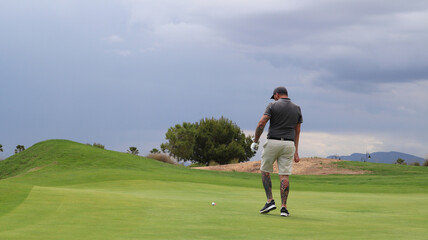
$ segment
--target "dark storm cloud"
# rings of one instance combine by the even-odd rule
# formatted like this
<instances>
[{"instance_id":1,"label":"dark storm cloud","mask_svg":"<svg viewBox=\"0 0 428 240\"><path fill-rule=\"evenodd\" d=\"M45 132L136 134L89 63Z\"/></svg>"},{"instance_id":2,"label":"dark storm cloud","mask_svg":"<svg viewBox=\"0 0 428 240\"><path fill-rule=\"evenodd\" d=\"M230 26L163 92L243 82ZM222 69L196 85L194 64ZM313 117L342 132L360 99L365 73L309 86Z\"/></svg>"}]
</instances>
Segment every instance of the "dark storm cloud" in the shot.
<instances>
[{"instance_id":1,"label":"dark storm cloud","mask_svg":"<svg viewBox=\"0 0 428 240\"><path fill-rule=\"evenodd\" d=\"M304 5L302 7L292 11L279 9L276 11L255 13L229 19L216 19L211 21L219 24L217 27L233 40L244 44L255 45L261 45L265 46L292 43L299 41L310 42L312 37L322 32L327 32L356 25L364 25L369 26L377 21L373 19L383 17L389 17L393 18L395 14L427 10L428 4L426 1L413 1L409 2L397 1L317 1L312 4ZM332 38L331 42L336 42Z\"/></svg>"},{"instance_id":2,"label":"dark storm cloud","mask_svg":"<svg viewBox=\"0 0 428 240\"><path fill-rule=\"evenodd\" d=\"M292 11L282 10L245 15L240 18L215 21L219 30L229 39L237 45L242 47L256 58L268 60L275 67L294 66L309 71L319 71L320 69L329 73L318 80L321 84L334 85L340 88L351 90L355 88L351 85L360 85L367 87L376 83L393 82L410 82L428 79L428 57L423 48L428 40L428 33L420 27L421 22L406 18L407 14L411 18L412 14L423 15L422 20L428 20L428 3L424 1L358 1L354 2L344 1L321 1Z\"/></svg>"}]
</instances>

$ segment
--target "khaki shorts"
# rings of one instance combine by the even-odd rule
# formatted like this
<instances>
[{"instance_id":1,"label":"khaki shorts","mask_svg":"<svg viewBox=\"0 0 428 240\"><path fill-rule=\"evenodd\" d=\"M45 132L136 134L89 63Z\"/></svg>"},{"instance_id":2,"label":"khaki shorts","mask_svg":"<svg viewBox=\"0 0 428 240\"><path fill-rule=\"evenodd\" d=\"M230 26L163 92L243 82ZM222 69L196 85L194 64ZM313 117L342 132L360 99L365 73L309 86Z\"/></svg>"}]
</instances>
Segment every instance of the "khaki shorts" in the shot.
<instances>
[{"instance_id":1,"label":"khaki shorts","mask_svg":"<svg viewBox=\"0 0 428 240\"><path fill-rule=\"evenodd\" d=\"M294 157L295 150L295 146L293 141L285 141L268 139L266 143L263 146L263 150L260 170L266 172L273 173L273 164L277 159L278 169L278 175L291 175L292 169L292 164Z\"/></svg>"}]
</instances>

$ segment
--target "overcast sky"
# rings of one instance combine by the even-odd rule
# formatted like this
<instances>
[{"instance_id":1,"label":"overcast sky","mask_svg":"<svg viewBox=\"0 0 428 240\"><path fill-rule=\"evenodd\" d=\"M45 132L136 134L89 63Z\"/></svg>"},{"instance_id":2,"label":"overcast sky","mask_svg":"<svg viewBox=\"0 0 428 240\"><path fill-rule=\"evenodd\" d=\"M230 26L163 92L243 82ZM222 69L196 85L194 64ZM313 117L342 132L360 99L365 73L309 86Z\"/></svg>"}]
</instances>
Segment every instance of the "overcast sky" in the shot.
<instances>
[{"instance_id":1,"label":"overcast sky","mask_svg":"<svg viewBox=\"0 0 428 240\"><path fill-rule=\"evenodd\" d=\"M51 139L67 139L83 143L101 143L108 149L125 152L130 146L137 146L142 156L165 141L165 133L169 127L181 122L196 122L205 117L228 117L248 134L253 134L258 121L262 115L274 88L278 86L287 86L291 100L302 107L303 120L300 149L301 157L340 155L379 151L399 151L423 157L428 155L428 1L381 0L377 1L309 0L267 0L263 1L221 0L209 1L193 0L167 1L161 0L151 1L16 0L0 2L0 142L4 150L0 158L11 156L17 144L28 147L40 141ZM259 160L259 154L251 160Z\"/></svg>"}]
</instances>

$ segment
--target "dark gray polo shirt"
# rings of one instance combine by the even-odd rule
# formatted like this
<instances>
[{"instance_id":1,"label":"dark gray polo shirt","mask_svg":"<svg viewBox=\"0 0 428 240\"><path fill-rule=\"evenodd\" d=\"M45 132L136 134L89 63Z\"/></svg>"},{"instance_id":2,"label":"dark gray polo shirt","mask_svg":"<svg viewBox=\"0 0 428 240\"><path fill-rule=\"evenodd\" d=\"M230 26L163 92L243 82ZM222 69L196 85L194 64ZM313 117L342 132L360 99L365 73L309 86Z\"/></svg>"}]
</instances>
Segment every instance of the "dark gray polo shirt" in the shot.
<instances>
[{"instance_id":1,"label":"dark gray polo shirt","mask_svg":"<svg viewBox=\"0 0 428 240\"><path fill-rule=\"evenodd\" d=\"M282 98L277 101L269 103L265 111L264 115L270 116L270 124L268 133L267 138L282 138L295 141L295 129L297 124L303 122L301 110L299 106L295 104L288 98Z\"/></svg>"}]
</instances>

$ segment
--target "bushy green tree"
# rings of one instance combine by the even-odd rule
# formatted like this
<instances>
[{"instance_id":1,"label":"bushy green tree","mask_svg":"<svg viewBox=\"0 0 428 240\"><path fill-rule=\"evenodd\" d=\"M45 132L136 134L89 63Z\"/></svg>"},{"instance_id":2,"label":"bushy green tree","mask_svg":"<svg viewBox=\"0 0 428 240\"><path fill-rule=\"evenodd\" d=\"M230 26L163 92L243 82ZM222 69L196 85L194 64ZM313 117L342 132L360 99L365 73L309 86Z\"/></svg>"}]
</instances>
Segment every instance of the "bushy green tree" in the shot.
<instances>
[{"instance_id":1,"label":"bushy green tree","mask_svg":"<svg viewBox=\"0 0 428 240\"><path fill-rule=\"evenodd\" d=\"M203 119L196 123L192 124L188 123L178 124L174 127L169 128L165 138L169 141L161 145L162 150L168 152L178 160L185 160L208 165L211 160L219 164L226 164L237 159L239 163L247 161L255 154L249 149L252 141L250 136L246 136L237 125L227 118L221 117L220 119L208 118Z\"/></svg>"},{"instance_id":2,"label":"bushy green tree","mask_svg":"<svg viewBox=\"0 0 428 240\"><path fill-rule=\"evenodd\" d=\"M170 127L165 135L168 142L161 144L162 152L167 152L176 159L180 161L182 160L187 161L192 159L193 155L193 150L195 141L196 133L196 124L185 122L181 125L176 123L175 127Z\"/></svg>"}]
</instances>

